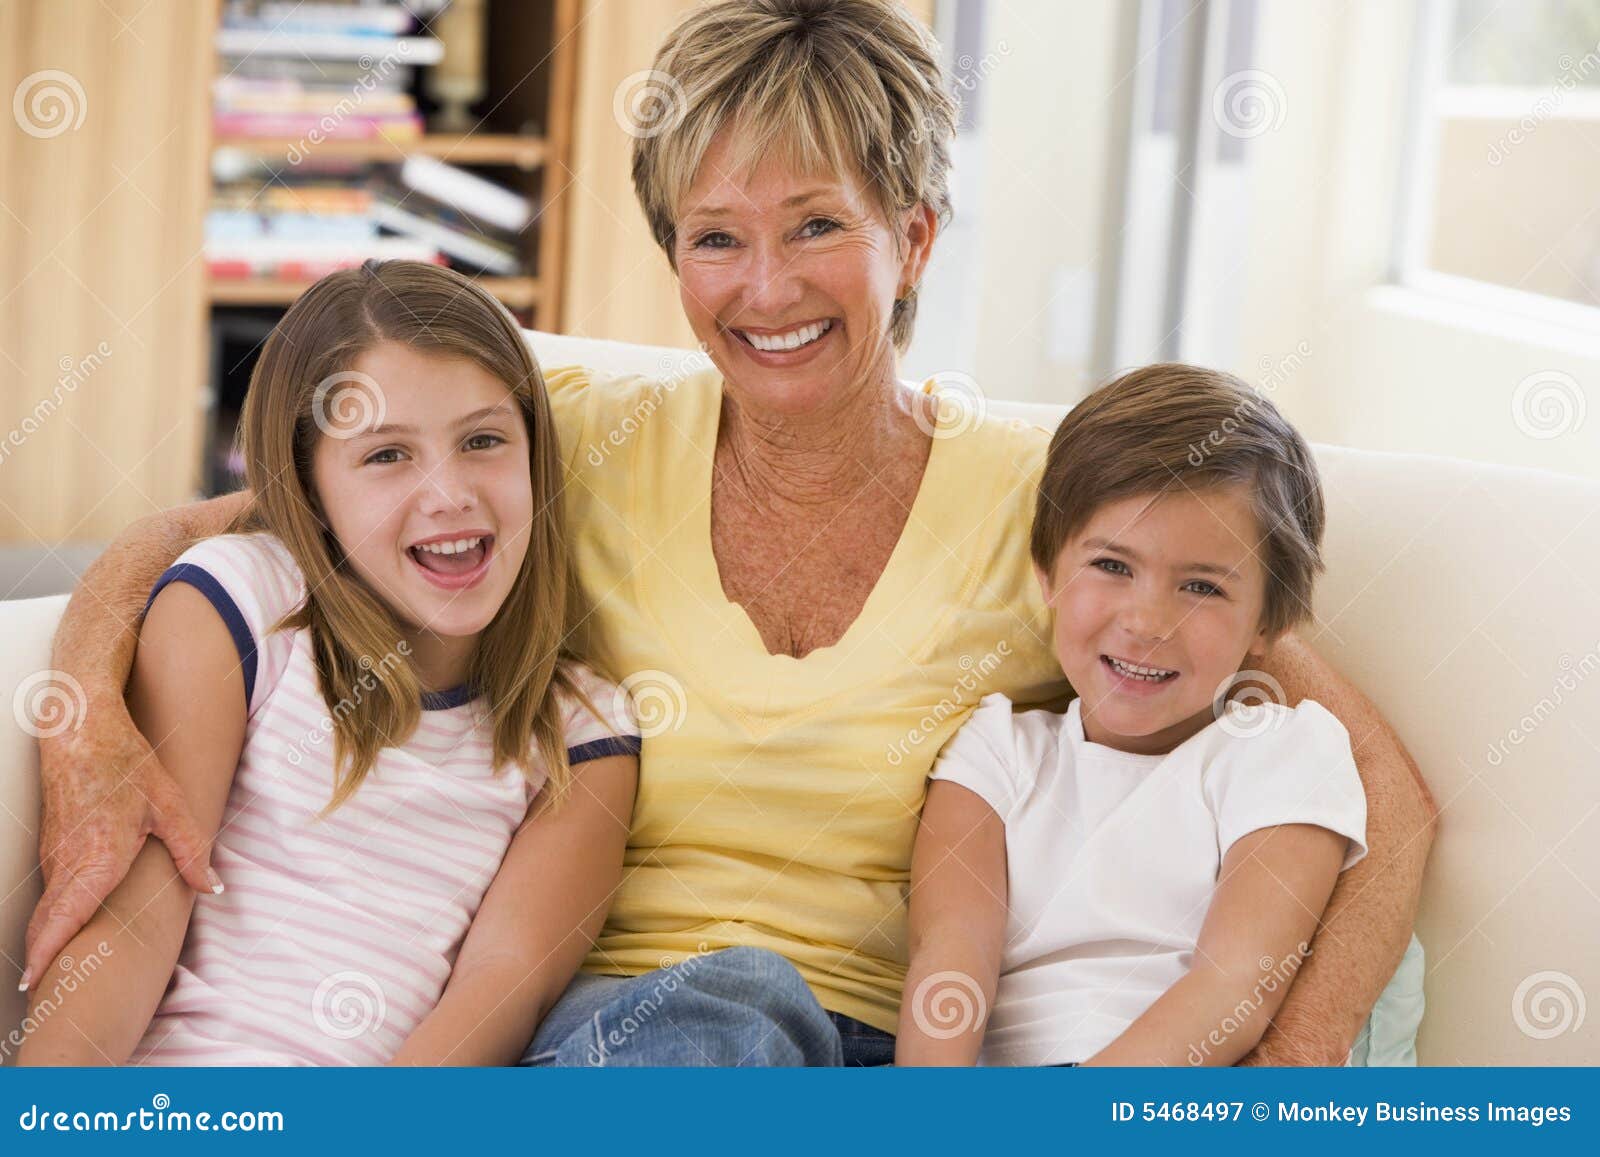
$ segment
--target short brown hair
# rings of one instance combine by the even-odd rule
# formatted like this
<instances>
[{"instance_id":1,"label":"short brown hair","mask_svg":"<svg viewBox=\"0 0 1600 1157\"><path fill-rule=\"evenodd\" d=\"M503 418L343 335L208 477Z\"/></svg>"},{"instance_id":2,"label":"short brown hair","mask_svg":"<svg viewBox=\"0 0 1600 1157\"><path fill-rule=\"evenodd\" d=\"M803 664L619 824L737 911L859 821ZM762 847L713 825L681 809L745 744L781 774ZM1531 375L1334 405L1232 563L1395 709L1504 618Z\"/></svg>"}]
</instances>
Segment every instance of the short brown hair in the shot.
<instances>
[{"instance_id":1,"label":"short brown hair","mask_svg":"<svg viewBox=\"0 0 1600 1157\"><path fill-rule=\"evenodd\" d=\"M1320 546L1325 524L1324 500L1314 459L1306 442L1269 400L1229 373L1167 362L1135 370L1096 390L1070 411L1053 435L1039 490L1031 540L1031 555L1040 569L1050 574L1062 547L1107 503L1138 495L1243 483L1248 487L1260 537L1258 548L1267 579L1262 628L1274 636L1309 617L1315 575L1323 568Z\"/></svg>"},{"instance_id":2,"label":"short brown hair","mask_svg":"<svg viewBox=\"0 0 1600 1157\"><path fill-rule=\"evenodd\" d=\"M677 211L714 137L725 125L739 125L744 164L777 150L802 171L848 173L859 179L887 220L921 203L932 208L941 226L950 220L949 169L957 106L942 70L938 45L927 28L894 0L726 0L693 9L669 34L655 58L646 95L654 121L634 134L632 173L635 190L656 241L672 260ZM891 322L891 340L902 350L910 341L916 299L913 293L897 302Z\"/></svg>"}]
</instances>

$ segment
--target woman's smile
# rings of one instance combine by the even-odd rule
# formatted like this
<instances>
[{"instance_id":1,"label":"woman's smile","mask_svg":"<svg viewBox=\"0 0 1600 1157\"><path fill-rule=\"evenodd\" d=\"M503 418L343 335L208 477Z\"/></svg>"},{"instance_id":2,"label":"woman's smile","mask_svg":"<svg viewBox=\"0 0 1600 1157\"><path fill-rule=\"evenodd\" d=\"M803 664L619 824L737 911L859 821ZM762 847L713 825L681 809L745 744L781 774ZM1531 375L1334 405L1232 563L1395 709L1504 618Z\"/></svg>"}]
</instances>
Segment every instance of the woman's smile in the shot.
<instances>
[{"instance_id":1,"label":"woman's smile","mask_svg":"<svg viewBox=\"0 0 1600 1157\"><path fill-rule=\"evenodd\" d=\"M745 354L758 364L765 366L793 366L805 363L816 357L830 343L827 339L843 326L837 319L829 317L779 329L730 328L730 332L737 338Z\"/></svg>"}]
</instances>

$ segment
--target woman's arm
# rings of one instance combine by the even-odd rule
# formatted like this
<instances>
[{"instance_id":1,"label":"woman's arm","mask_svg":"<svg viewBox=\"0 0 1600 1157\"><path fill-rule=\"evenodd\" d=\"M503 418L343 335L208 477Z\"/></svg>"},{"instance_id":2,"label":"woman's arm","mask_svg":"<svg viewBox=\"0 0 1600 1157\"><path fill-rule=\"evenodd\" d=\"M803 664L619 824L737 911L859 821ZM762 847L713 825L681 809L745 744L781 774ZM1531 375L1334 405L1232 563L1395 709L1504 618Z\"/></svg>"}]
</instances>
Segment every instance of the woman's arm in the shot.
<instances>
[{"instance_id":1,"label":"woman's arm","mask_svg":"<svg viewBox=\"0 0 1600 1157\"><path fill-rule=\"evenodd\" d=\"M1275 645L1265 671L1279 681L1289 706L1311 697L1337 717L1347 730L1367 799L1367 857L1338 878L1307 962L1262 1041L1241 1063L1273 1065L1343 1065L1357 1034L1408 946L1417 910L1424 867L1437 825L1437 809L1414 761L1374 706L1304 643L1291 634Z\"/></svg>"},{"instance_id":2,"label":"woman's arm","mask_svg":"<svg viewBox=\"0 0 1600 1157\"><path fill-rule=\"evenodd\" d=\"M562 994L602 926L620 880L637 780L638 758L613 755L576 766L567 801L559 809L538 811L520 827L472 922L440 1002L406 1039L392 1063L414 1065L508 1065L520 1059L540 1022Z\"/></svg>"},{"instance_id":3,"label":"woman's arm","mask_svg":"<svg viewBox=\"0 0 1600 1157\"><path fill-rule=\"evenodd\" d=\"M166 845L151 839L139 850L125 878L67 945L58 968L43 968L30 998L30 1014L38 1023L19 1052L19 1064L107 1065L124 1063L145 1032L176 964L194 901L194 892L184 885ZM202 594L187 584L173 583L156 598L140 632L127 698L136 725L154 739L177 790L190 802L206 852L219 825L243 743L246 718L243 681L236 648L223 621ZM85 975L85 961L97 960L94 971Z\"/></svg>"},{"instance_id":4,"label":"woman's arm","mask_svg":"<svg viewBox=\"0 0 1600 1157\"><path fill-rule=\"evenodd\" d=\"M45 890L28 924L24 986L43 971L121 880L149 834L166 843L190 888L213 892L217 887L191 806L128 714L124 695L146 599L160 575L194 541L222 533L248 504L249 494L239 493L161 513L134 524L88 569L70 601L55 637L53 664L83 686L87 708L81 726L40 742L42 809L39 843Z\"/></svg>"},{"instance_id":5,"label":"woman's arm","mask_svg":"<svg viewBox=\"0 0 1600 1157\"><path fill-rule=\"evenodd\" d=\"M1129 1026L1117 1039L1084 1063L1091 1065L1231 1065L1247 1054L1263 1036L1303 960L1346 853L1347 837L1315 825L1293 824L1260 829L1236 840L1224 857L1217 889L1209 906L1189 971Z\"/></svg>"},{"instance_id":6,"label":"woman's arm","mask_svg":"<svg viewBox=\"0 0 1600 1157\"><path fill-rule=\"evenodd\" d=\"M994 1002L1003 949L1008 899L1005 829L1002 820L980 795L952 781L936 780L929 785L914 846L909 898L909 961L899 1016L895 1061L897 1065L972 1065L981 1051L987 1019Z\"/></svg>"}]
</instances>

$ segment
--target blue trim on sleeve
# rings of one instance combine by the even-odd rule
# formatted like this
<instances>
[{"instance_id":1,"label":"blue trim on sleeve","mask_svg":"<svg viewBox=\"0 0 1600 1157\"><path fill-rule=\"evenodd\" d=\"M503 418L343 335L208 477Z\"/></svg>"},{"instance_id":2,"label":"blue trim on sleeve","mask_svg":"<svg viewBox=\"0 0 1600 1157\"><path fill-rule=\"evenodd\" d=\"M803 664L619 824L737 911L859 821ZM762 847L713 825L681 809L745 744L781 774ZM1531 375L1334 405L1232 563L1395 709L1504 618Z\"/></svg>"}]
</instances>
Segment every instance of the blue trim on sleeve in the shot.
<instances>
[{"instance_id":1,"label":"blue trim on sleeve","mask_svg":"<svg viewBox=\"0 0 1600 1157\"><path fill-rule=\"evenodd\" d=\"M253 699L258 656L256 643L248 623L233 598L216 578L202 567L191 563L180 563L169 568L155 583L145 608L145 613L163 588L174 582L186 583L199 591L217 611L229 631L240 657L244 682L245 704L248 713Z\"/></svg>"},{"instance_id":2,"label":"blue trim on sleeve","mask_svg":"<svg viewBox=\"0 0 1600 1157\"><path fill-rule=\"evenodd\" d=\"M604 737L568 748L567 753L568 764L574 766L587 761L612 756L639 756L643 743L639 736Z\"/></svg>"}]
</instances>

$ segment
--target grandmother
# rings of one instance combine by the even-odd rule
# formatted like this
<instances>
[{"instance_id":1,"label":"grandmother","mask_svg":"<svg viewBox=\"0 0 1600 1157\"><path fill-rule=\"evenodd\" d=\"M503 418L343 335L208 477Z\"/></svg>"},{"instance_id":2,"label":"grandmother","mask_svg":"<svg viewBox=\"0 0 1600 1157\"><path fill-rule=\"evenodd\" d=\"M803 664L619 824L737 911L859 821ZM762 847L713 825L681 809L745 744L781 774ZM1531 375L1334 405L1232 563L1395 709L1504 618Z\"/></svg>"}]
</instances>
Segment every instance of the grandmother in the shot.
<instances>
[{"instance_id":1,"label":"grandmother","mask_svg":"<svg viewBox=\"0 0 1600 1157\"><path fill-rule=\"evenodd\" d=\"M579 580L593 609L575 639L581 655L630 687L647 725L625 877L593 953L529 1046L529 1062L563 1064L888 1063L907 955L904 890L926 777L936 752L987 692L1035 705L1070 695L1050 650L1050 619L1029 567L1028 528L1048 431L993 418L898 384L897 356L912 336L919 283L948 212L949 146L955 111L932 38L905 10L873 0L731 0L694 10L669 36L654 63L676 105L634 143L634 185L651 228L678 277L683 309L715 368L680 380L607 379L577 367L546 371L568 473L567 497ZM244 502L237 494L154 517L127 531L86 576L60 629L56 659L89 693L86 726L45 742L42 853L48 888L30 928L29 962L36 976L117 882L148 832L167 842L192 887L209 888L205 852L182 797L121 705L139 614L152 582L192 539L222 532ZM1288 638L1269 669L1291 702L1314 695L1349 729L1369 796L1369 857L1341 877L1308 960L1253 1061L1339 1064L1406 946L1431 833L1432 803L1395 735L1364 699L1303 644Z\"/></svg>"}]
</instances>

